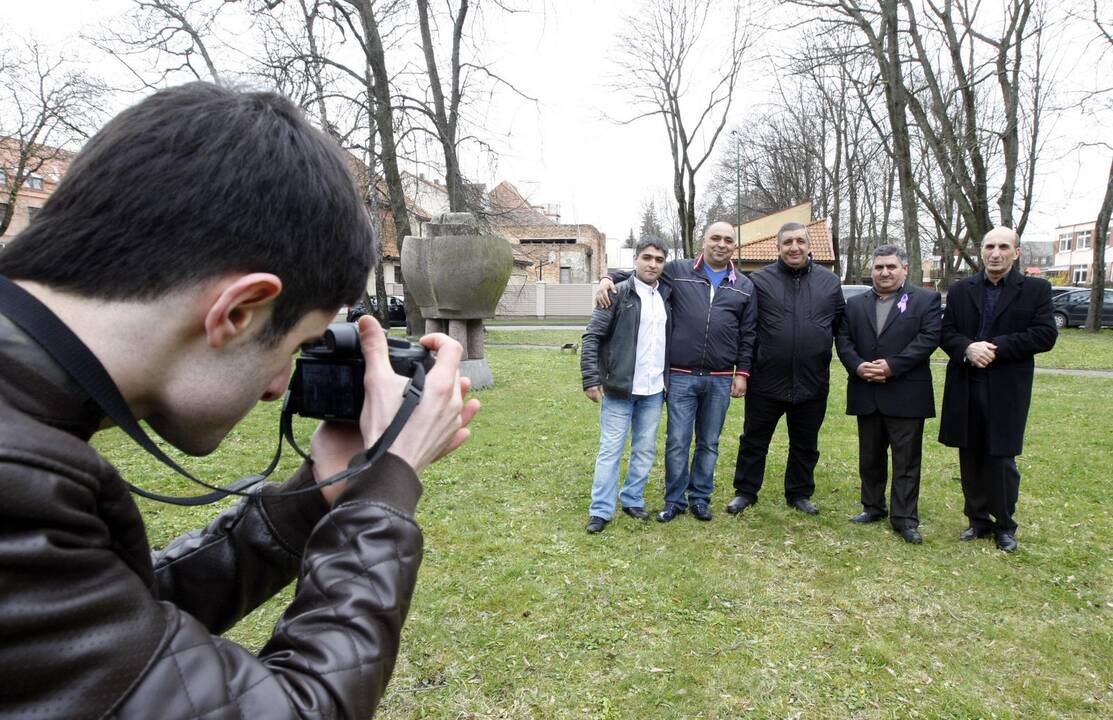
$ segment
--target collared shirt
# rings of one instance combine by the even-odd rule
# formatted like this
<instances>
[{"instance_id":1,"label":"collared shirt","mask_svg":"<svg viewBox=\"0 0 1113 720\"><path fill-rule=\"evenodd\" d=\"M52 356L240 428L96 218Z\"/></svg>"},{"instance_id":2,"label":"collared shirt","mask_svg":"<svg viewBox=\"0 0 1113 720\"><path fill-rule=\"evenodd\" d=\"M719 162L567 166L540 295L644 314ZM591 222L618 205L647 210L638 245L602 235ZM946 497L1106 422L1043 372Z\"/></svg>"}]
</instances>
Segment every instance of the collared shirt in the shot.
<instances>
[{"instance_id":1,"label":"collared shirt","mask_svg":"<svg viewBox=\"0 0 1113 720\"><path fill-rule=\"evenodd\" d=\"M983 299L981 323L976 340L987 340L994 335L994 322L997 306L1003 290L1007 275L1003 277L995 284L989 279L988 275L983 272L982 290L984 294Z\"/></svg>"},{"instance_id":2,"label":"collared shirt","mask_svg":"<svg viewBox=\"0 0 1113 720\"><path fill-rule=\"evenodd\" d=\"M632 395L652 395L664 390L664 376L666 329L666 313L664 302L656 285L651 287L633 276L634 288L641 302L640 318L636 350L636 357L631 391Z\"/></svg>"}]
</instances>

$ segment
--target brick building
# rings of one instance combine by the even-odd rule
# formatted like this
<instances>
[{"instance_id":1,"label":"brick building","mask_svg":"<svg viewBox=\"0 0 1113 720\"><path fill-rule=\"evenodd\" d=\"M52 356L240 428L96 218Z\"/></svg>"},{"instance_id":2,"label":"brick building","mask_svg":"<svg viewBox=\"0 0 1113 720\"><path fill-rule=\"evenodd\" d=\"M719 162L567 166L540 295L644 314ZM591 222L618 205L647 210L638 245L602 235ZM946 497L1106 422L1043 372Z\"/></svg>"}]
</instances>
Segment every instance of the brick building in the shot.
<instances>
[{"instance_id":1,"label":"brick building","mask_svg":"<svg viewBox=\"0 0 1113 720\"><path fill-rule=\"evenodd\" d=\"M0 138L0 222L11 213L8 227L0 236L0 249L12 240L28 225L56 188L73 159L74 154L64 150L47 146L32 146L30 152L20 152L23 146L12 138ZM24 176L23 185L16 190L17 172Z\"/></svg>"}]
</instances>

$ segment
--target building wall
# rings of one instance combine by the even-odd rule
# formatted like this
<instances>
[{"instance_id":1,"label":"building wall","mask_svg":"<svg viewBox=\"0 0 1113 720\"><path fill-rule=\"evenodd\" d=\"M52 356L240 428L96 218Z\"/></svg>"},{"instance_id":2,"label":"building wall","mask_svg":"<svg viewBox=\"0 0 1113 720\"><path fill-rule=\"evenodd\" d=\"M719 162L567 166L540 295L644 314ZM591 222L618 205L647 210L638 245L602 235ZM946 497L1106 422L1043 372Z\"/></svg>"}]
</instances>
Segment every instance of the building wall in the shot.
<instances>
[{"instance_id":1,"label":"building wall","mask_svg":"<svg viewBox=\"0 0 1113 720\"><path fill-rule=\"evenodd\" d=\"M9 226L0 238L0 246L12 241L19 233L27 227L36 213L55 190L69 164L67 159L45 162L29 181L24 182L15 200L15 209ZM0 206L10 202L10 193L15 157L11 154L12 150L0 145L0 188ZM5 209L0 207L0 213Z\"/></svg>"},{"instance_id":2,"label":"building wall","mask_svg":"<svg viewBox=\"0 0 1113 720\"><path fill-rule=\"evenodd\" d=\"M1092 279L1095 241L1094 234L1095 222L1085 222L1072 225L1061 226L1056 229L1053 241L1054 255L1054 274L1066 284L1088 285ZM1113 231L1104 244L1104 252L1106 268L1106 281L1113 280Z\"/></svg>"},{"instance_id":3,"label":"building wall","mask_svg":"<svg viewBox=\"0 0 1113 720\"><path fill-rule=\"evenodd\" d=\"M606 271L605 235L591 225L578 224L574 225L544 225L495 227L494 231L506 237L511 243L520 245L520 252L528 257L534 264L529 271L530 278L552 284L571 283L595 283Z\"/></svg>"},{"instance_id":4,"label":"building wall","mask_svg":"<svg viewBox=\"0 0 1113 720\"><path fill-rule=\"evenodd\" d=\"M738 242L742 244L756 240L776 234L786 222L799 222L806 225L812 222L812 207L810 201L800 205L785 209L743 224L738 230Z\"/></svg>"}]
</instances>

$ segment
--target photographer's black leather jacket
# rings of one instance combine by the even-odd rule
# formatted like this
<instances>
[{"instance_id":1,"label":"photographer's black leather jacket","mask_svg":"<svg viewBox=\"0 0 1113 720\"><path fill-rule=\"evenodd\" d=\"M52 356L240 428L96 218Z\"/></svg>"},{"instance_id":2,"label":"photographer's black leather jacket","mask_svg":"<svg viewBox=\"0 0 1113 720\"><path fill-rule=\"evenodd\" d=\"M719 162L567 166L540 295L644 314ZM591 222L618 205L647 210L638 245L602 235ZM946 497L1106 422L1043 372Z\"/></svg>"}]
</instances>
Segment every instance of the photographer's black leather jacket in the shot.
<instances>
[{"instance_id":1,"label":"photographer's black leather jacket","mask_svg":"<svg viewBox=\"0 0 1113 720\"><path fill-rule=\"evenodd\" d=\"M207 527L179 538L151 554L141 516L118 472L86 443L101 421L101 413L37 345L0 315L0 718L207 718L366 718L372 715L391 674L422 554L422 537L412 515L422 488L411 468L391 454L354 479L330 512L318 492L278 499L274 492L311 485L313 472L305 465L283 486L270 485L216 517ZM256 654L218 635L287 584L297 575L298 591L265 646Z\"/></svg>"}]
</instances>

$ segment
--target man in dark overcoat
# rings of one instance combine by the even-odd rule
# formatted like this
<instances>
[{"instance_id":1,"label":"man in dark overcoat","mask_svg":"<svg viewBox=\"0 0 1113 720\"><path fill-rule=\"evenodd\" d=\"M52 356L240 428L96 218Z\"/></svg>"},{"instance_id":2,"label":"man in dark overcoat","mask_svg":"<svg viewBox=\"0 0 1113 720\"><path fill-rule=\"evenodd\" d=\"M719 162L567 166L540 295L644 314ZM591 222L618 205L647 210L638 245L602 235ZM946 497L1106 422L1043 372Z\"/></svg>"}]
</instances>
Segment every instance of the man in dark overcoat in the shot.
<instances>
[{"instance_id":1,"label":"man in dark overcoat","mask_svg":"<svg viewBox=\"0 0 1113 720\"><path fill-rule=\"evenodd\" d=\"M939 437L942 444L959 448L961 480L969 526L959 536L964 541L993 535L1000 550L1010 552L1016 549L1014 512L1021 478L1014 459L1021 452L1033 385L1034 354L1051 350L1058 336L1052 312L1050 283L1041 278L1025 277L1014 267L1019 254L1019 237L1013 229L999 226L986 234L980 246L984 270L955 284L949 291L942 329L941 348L949 355Z\"/></svg>"},{"instance_id":2,"label":"man in dark overcoat","mask_svg":"<svg viewBox=\"0 0 1113 720\"><path fill-rule=\"evenodd\" d=\"M857 416L862 512L851 519L862 524L875 522L889 516L893 528L907 543L920 544L918 505L924 419L935 416L930 357L939 344L941 322L940 293L907 283L908 256L904 249L887 243L874 250L871 264L872 290L849 299L835 341L838 355L848 373L846 414ZM885 496L890 452L892 456L891 506L887 509Z\"/></svg>"}]
</instances>

